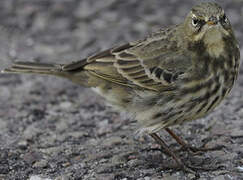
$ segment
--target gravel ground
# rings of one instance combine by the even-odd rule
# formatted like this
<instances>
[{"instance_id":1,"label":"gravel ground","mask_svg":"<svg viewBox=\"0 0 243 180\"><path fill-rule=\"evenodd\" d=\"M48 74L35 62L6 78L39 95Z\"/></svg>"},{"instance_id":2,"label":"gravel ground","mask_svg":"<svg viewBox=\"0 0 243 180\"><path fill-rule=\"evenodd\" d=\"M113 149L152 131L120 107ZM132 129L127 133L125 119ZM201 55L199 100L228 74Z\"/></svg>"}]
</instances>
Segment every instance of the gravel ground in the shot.
<instances>
[{"instance_id":1,"label":"gravel ground","mask_svg":"<svg viewBox=\"0 0 243 180\"><path fill-rule=\"evenodd\" d=\"M121 179L126 180L155 180L160 179L171 180L178 179L185 180L194 178L194 174L185 174L181 171L168 170L174 164L173 160L159 151L159 147L148 136L140 137L135 136L136 124L120 115L110 108L105 106L103 100L88 89L85 89L66 80L45 76L23 75L0 75L0 179L29 179L33 180L44 179L79 179L90 180L94 179L103 180ZM149 33L159 28L180 22L191 7L197 1L181 0L164 1L160 0L132 0L126 1L116 0L0 0L0 54L1 68L5 67L13 61L21 60L62 63L80 59L95 52L136 39L142 38ZM243 84L243 68L241 67L240 77L230 96L225 100L223 105L208 116L204 118L180 127L174 127L175 131L192 144L198 147L204 143L209 147L223 145L222 149L197 155L191 156L183 152L178 152L182 159L190 164L203 167L211 167L215 170L200 172L201 179L230 180L243 179L243 98L242 94ZM224 7L234 27L238 39L243 45L243 0L218 1ZM161 131L161 134L169 144L175 148L180 148L165 132Z\"/></svg>"}]
</instances>

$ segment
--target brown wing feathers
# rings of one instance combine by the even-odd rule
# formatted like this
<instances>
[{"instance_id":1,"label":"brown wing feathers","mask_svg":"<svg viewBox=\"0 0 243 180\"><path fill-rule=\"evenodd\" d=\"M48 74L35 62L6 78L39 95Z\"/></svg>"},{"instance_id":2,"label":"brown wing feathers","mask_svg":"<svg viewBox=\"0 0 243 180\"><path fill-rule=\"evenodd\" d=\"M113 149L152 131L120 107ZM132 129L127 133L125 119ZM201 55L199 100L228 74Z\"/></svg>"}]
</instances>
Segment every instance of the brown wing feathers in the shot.
<instances>
[{"instance_id":1,"label":"brown wing feathers","mask_svg":"<svg viewBox=\"0 0 243 180\"><path fill-rule=\"evenodd\" d=\"M135 46L130 44L126 44L119 47L104 51L88 58L83 60L64 65L46 64L36 63L22 62L18 62L13 65L10 69L7 69L4 71L11 72L40 73L45 74L59 75L71 78L72 74L76 74L77 75L83 71L89 72L90 74L114 83L121 84L127 86L137 86L137 88L141 88L158 91L161 87L163 88L168 85L171 81L171 77L168 76L167 79L158 77L162 74L165 75L166 73L161 69L151 69L143 64L143 60L138 57L133 51L129 51Z\"/></svg>"}]
</instances>

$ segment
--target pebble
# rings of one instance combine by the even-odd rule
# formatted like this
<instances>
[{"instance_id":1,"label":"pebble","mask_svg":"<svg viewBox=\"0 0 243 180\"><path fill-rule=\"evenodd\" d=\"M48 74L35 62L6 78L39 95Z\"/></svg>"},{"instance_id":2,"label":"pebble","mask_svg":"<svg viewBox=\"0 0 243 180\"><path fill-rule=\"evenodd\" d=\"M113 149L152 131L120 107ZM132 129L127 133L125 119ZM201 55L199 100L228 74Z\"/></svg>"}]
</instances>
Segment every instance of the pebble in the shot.
<instances>
[{"instance_id":1,"label":"pebble","mask_svg":"<svg viewBox=\"0 0 243 180\"><path fill-rule=\"evenodd\" d=\"M19 141L18 144L19 148L24 149L26 149L28 144L29 143L25 140L21 140L23 141Z\"/></svg>"},{"instance_id":2,"label":"pebble","mask_svg":"<svg viewBox=\"0 0 243 180\"><path fill-rule=\"evenodd\" d=\"M237 169L238 171L243 172L243 166L238 166Z\"/></svg>"},{"instance_id":3,"label":"pebble","mask_svg":"<svg viewBox=\"0 0 243 180\"><path fill-rule=\"evenodd\" d=\"M42 159L43 160L38 161L33 164L33 167L38 168L44 168L48 166L48 162L46 160Z\"/></svg>"},{"instance_id":4,"label":"pebble","mask_svg":"<svg viewBox=\"0 0 243 180\"><path fill-rule=\"evenodd\" d=\"M72 105L72 103L67 101L65 102L61 102L60 107L63 109L69 109Z\"/></svg>"},{"instance_id":5,"label":"pebble","mask_svg":"<svg viewBox=\"0 0 243 180\"><path fill-rule=\"evenodd\" d=\"M103 143L104 146L112 146L121 144L123 140L122 139L121 137L111 137L107 139L105 139L105 141Z\"/></svg>"},{"instance_id":6,"label":"pebble","mask_svg":"<svg viewBox=\"0 0 243 180\"><path fill-rule=\"evenodd\" d=\"M123 163L127 162L126 158L122 155L115 155L111 158L113 159L111 160L113 165L123 164Z\"/></svg>"},{"instance_id":7,"label":"pebble","mask_svg":"<svg viewBox=\"0 0 243 180\"><path fill-rule=\"evenodd\" d=\"M69 179L68 175L63 175L56 177L55 180L69 180Z\"/></svg>"},{"instance_id":8,"label":"pebble","mask_svg":"<svg viewBox=\"0 0 243 180\"><path fill-rule=\"evenodd\" d=\"M52 180L52 179L44 177L37 175L32 175L29 180Z\"/></svg>"},{"instance_id":9,"label":"pebble","mask_svg":"<svg viewBox=\"0 0 243 180\"><path fill-rule=\"evenodd\" d=\"M220 176L214 178L214 180L225 180L225 176L224 175L220 175Z\"/></svg>"}]
</instances>

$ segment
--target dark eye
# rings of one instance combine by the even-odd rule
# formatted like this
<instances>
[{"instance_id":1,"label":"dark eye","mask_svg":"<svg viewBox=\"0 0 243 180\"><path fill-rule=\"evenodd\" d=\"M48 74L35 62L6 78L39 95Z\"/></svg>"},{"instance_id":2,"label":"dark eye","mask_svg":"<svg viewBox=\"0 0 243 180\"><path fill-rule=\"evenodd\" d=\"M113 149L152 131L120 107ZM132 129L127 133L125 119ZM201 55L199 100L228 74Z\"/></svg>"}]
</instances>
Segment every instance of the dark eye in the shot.
<instances>
[{"instance_id":1,"label":"dark eye","mask_svg":"<svg viewBox=\"0 0 243 180\"><path fill-rule=\"evenodd\" d=\"M192 24L195 28L199 23L199 20L195 18L193 18L192 20Z\"/></svg>"},{"instance_id":2,"label":"dark eye","mask_svg":"<svg viewBox=\"0 0 243 180\"><path fill-rule=\"evenodd\" d=\"M228 19L225 14L224 14L221 19L223 21L221 22L227 23L228 21Z\"/></svg>"}]
</instances>

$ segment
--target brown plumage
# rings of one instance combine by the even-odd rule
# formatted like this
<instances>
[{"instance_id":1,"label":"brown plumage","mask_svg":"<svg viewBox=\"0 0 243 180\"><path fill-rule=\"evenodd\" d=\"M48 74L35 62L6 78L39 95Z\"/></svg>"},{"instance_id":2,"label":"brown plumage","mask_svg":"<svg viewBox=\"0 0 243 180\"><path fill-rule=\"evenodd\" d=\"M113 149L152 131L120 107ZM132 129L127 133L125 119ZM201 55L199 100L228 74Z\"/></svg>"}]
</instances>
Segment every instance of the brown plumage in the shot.
<instances>
[{"instance_id":1,"label":"brown plumage","mask_svg":"<svg viewBox=\"0 0 243 180\"><path fill-rule=\"evenodd\" d=\"M215 3L202 3L192 8L182 24L161 30L142 40L130 43L104 51L81 61L74 62L70 64L44 64L24 62L17 62L2 72L13 73L28 73L47 74L67 78L81 85L94 88L97 92L120 110L133 114L141 126L141 130L148 133L162 145L166 149L163 141L157 137L156 132L164 128L173 136L172 132L167 128L170 126L180 124L186 121L194 120L204 116L213 110L226 96L230 91L237 77L239 69L239 62L240 56L239 47L234 35L231 25L222 8ZM169 152L177 162L185 168L178 158L171 152ZM179 143L184 144L178 140Z\"/></svg>"}]
</instances>

